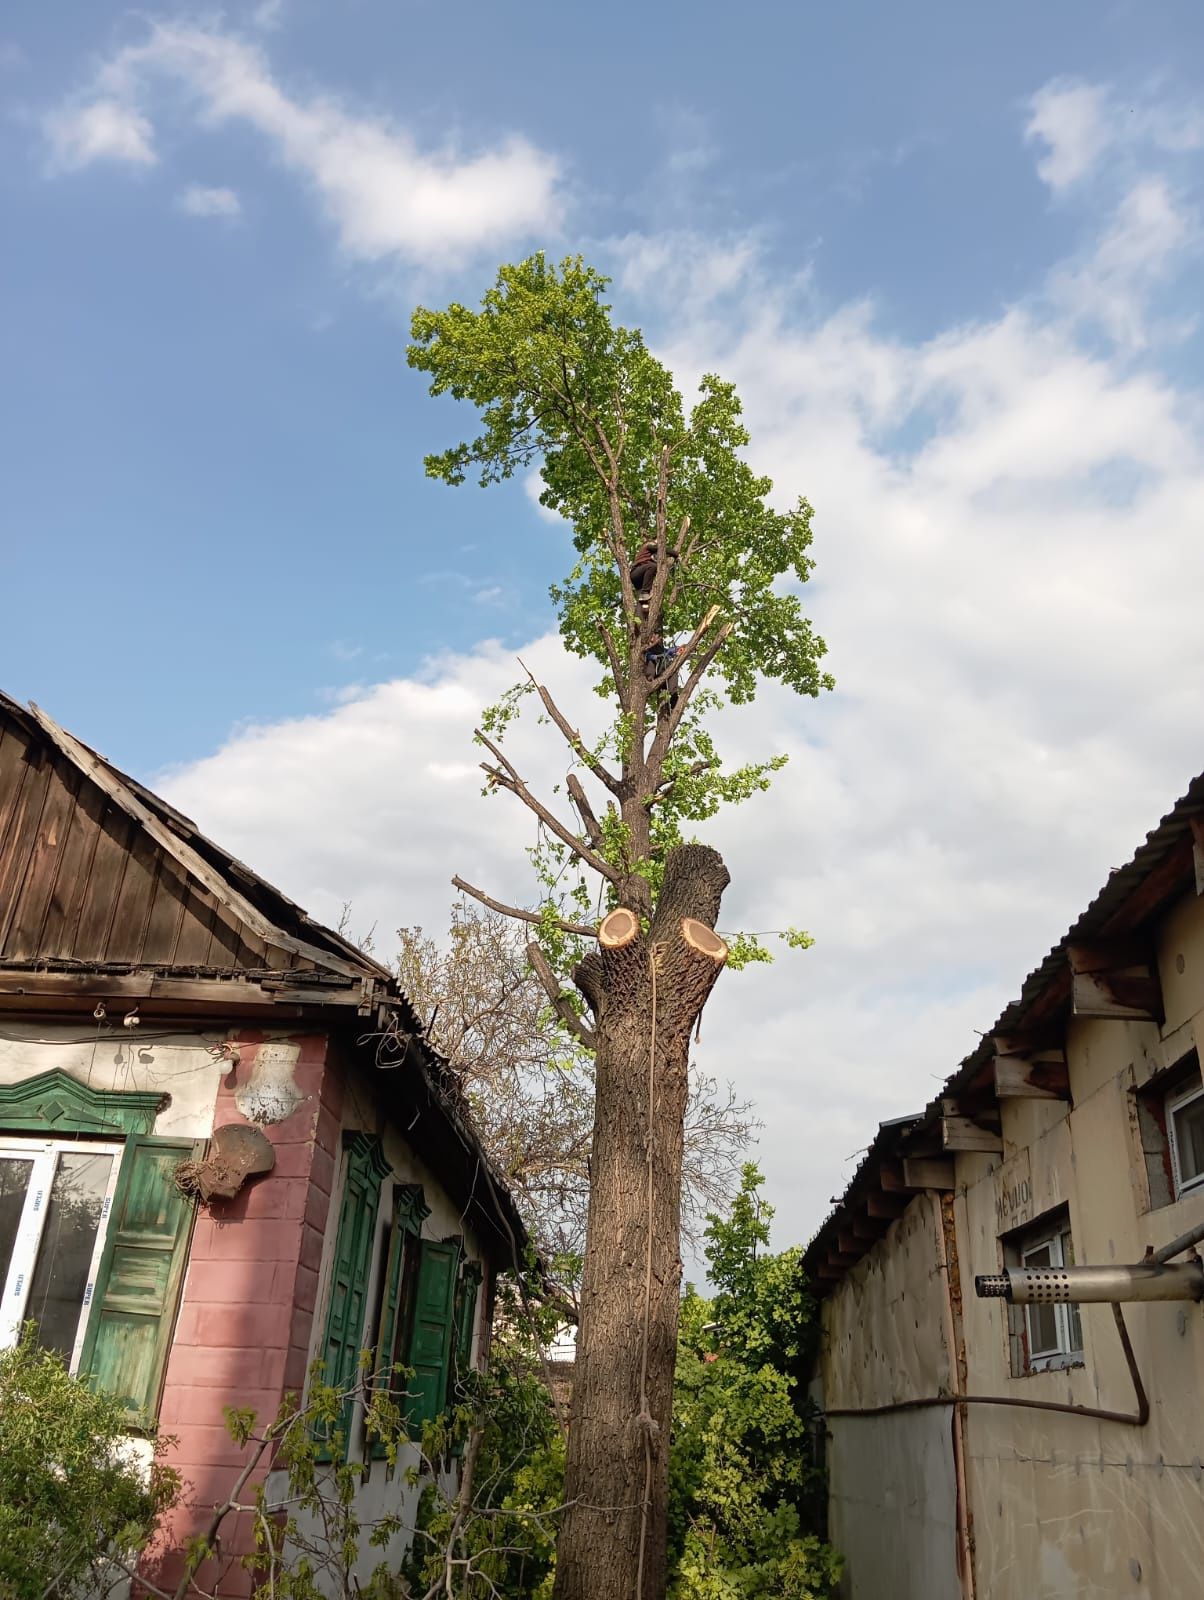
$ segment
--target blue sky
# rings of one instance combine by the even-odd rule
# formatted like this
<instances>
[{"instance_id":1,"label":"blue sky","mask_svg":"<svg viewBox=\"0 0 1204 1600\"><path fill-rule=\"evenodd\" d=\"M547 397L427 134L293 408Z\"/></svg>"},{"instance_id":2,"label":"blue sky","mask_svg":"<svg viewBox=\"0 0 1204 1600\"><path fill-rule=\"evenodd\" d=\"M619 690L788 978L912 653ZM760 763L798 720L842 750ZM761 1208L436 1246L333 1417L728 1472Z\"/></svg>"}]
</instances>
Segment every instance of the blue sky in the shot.
<instances>
[{"instance_id":1,"label":"blue sky","mask_svg":"<svg viewBox=\"0 0 1204 1600\"><path fill-rule=\"evenodd\" d=\"M819 707L768 697L730 733L736 750L790 749L790 774L759 814L716 826L735 872L731 916L755 927L813 926L818 948L718 996L709 1071L740 1055L769 1124L762 1156L791 1230L802 1233L877 1120L922 1103L1102 880L1201 766L1197 593L1204 492L1197 309L1204 121L1204 15L1195 3L924 4L457 7L361 0L148 8L10 0L0 24L0 539L8 590L0 681L142 776L161 781L213 831L322 915L351 897L366 921L440 923L455 869L521 896L521 824L478 808L469 743L472 709L505 681L519 646L559 673L545 588L564 562L566 539L520 482L488 495L426 483L420 459L458 429L403 361L410 307L479 296L498 262L534 249L581 251L616 276L615 300L688 383L713 365L742 385L758 465L817 505L814 608L840 687Z\"/></svg>"}]
</instances>

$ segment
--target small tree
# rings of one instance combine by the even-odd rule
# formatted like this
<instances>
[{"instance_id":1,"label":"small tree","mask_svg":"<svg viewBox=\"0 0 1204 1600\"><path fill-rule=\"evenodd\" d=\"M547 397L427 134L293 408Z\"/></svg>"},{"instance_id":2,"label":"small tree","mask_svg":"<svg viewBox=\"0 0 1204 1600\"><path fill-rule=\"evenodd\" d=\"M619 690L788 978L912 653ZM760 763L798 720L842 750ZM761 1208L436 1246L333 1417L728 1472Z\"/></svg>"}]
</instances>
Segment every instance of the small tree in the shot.
<instances>
[{"instance_id":1,"label":"small tree","mask_svg":"<svg viewBox=\"0 0 1204 1600\"><path fill-rule=\"evenodd\" d=\"M573 1036L548 1025L546 993L529 965L525 940L514 921L467 901L454 907L448 943L443 947L418 928L400 928L398 966L401 987L428 1022L428 1035L451 1067L453 1091L465 1095L476 1127L493 1162L507 1182L555 1280L572 1297L576 1292L584 1251L594 1107L594 1055ZM685 1117L682 1208L682 1237L696 1246L708 1216L726 1207L739 1180L742 1157L755 1126L749 1104L707 1075L693 1074Z\"/></svg>"},{"instance_id":2,"label":"small tree","mask_svg":"<svg viewBox=\"0 0 1204 1600\"><path fill-rule=\"evenodd\" d=\"M730 951L714 928L729 875L718 851L686 840L686 829L766 787L783 756L725 772L706 723L722 703L748 704L765 676L811 696L830 683L818 666L825 648L803 614L796 590L810 575L810 509L804 501L783 512L769 505L770 481L755 474L739 454L748 441L733 385L709 375L692 411L638 332L614 324L604 299L608 281L577 259L554 268L540 255L501 270L478 313L460 305L414 313L409 360L431 377L431 391L467 402L480 412L482 433L425 460L429 475L457 485L472 470L485 485L539 465L543 504L568 519L575 553L573 568L552 590L566 648L595 662L612 720L600 740L588 743L548 689L530 676L486 713L477 732L489 787L514 794L536 816L539 832L532 856L541 889L532 908L502 905L479 887L455 880L464 891L536 929L529 956L562 1025L595 1054L596 1083L589 1208L564 1519L557 1553L556 1600L642 1600L665 1593L667 1450L680 1283L680 1203L690 1032ZM504 733L529 693L568 745L570 818L533 792L504 749ZM598 927L589 921L599 879L608 913Z\"/></svg>"},{"instance_id":3,"label":"small tree","mask_svg":"<svg viewBox=\"0 0 1204 1600\"><path fill-rule=\"evenodd\" d=\"M806 1290L797 1246L775 1255L768 1251L771 1210L757 1195L762 1175L750 1164L729 1217L711 1219L705 1253L715 1293L709 1301L688 1288L683 1304L675 1396L670 1492L671 1600L825 1600L834 1593L842 1561L819 1537L825 1489L822 1473L811 1462L810 1439L814 1421L801 1385L817 1323L815 1303Z\"/></svg>"},{"instance_id":4,"label":"small tree","mask_svg":"<svg viewBox=\"0 0 1204 1600\"><path fill-rule=\"evenodd\" d=\"M0 1595L6 1600L67 1600L87 1587L100 1594L126 1577L125 1564L142 1552L180 1488L177 1474L162 1465L156 1448L149 1463L132 1448L120 1403L69 1374L58 1353L37 1347L31 1330L17 1346L0 1351Z\"/></svg>"}]
</instances>

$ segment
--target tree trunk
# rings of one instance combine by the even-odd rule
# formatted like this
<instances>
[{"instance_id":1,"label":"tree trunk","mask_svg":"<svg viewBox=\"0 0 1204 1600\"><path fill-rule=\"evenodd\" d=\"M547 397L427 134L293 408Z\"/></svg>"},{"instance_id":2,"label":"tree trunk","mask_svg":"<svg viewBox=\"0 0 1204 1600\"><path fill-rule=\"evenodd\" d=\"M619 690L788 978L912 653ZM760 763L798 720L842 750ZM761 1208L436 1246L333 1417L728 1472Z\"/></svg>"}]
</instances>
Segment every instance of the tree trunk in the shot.
<instances>
[{"instance_id":1,"label":"tree trunk","mask_svg":"<svg viewBox=\"0 0 1204 1600\"><path fill-rule=\"evenodd\" d=\"M708 847L687 844L667 857L663 888L647 935L640 932L638 920L617 911L601 925L599 951L585 959L575 976L596 1017L596 1095L587 1237L566 1466L566 1509L558 1539L554 1600L664 1600L666 1577L668 1457L680 1289L680 1198L690 1033L727 956L726 946L712 931L729 877L719 854Z\"/></svg>"}]
</instances>

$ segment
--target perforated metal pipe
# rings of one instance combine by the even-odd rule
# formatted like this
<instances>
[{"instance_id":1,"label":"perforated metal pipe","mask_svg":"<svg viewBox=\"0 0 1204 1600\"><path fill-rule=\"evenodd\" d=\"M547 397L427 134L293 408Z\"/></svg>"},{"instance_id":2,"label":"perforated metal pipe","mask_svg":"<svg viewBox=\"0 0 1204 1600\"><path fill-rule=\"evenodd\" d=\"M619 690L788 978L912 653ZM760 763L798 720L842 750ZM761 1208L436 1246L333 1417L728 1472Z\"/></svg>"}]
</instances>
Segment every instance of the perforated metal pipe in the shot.
<instances>
[{"instance_id":1,"label":"perforated metal pipe","mask_svg":"<svg viewBox=\"0 0 1204 1600\"><path fill-rule=\"evenodd\" d=\"M1005 1269L1002 1273L976 1276L975 1291L980 1298L1002 1298L1017 1304L1049 1302L1070 1303L1112 1303L1146 1301L1204 1300L1204 1267L1199 1262L1177 1265L1146 1262L1129 1266L1079 1266Z\"/></svg>"}]
</instances>

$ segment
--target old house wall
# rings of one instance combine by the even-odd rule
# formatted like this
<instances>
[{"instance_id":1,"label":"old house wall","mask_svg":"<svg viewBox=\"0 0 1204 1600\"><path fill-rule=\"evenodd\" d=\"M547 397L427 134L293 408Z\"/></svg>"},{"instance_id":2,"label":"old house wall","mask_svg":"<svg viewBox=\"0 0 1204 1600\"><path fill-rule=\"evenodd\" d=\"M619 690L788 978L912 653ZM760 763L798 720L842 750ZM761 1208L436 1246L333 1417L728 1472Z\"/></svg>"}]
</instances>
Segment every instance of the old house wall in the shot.
<instances>
[{"instance_id":1,"label":"old house wall","mask_svg":"<svg viewBox=\"0 0 1204 1600\"><path fill-rule=\"evenodd\" d=\"M0 1085L16 1085L54 1069L103 1093L154 1092L165 1098L152 1127L156 1136L203 1141L219 1126L256 1121L275 1149L274 1171L249 1182L233 1200L215 1200L195 1218L159 1408L160 1429L175 1440L167 1457L185 1480L181 1502L168 1519L151 1565L162 1581L174 1581L180 1560L167 1551L206 1526L214 1503L225 1499L245 1457L225 1429L224 1406L253 1406L261 1416L273 1417L287 1389L301 1389L308 1360L318 1272L337 1155L342 1108L338 1076L328 1070L325 1034L291 1035L203 1024L198 1028L156 1022L108 1033L96 1024L63 1023L8 1014L0 1020ZM250 1548L251 1530L226 1525L222 1533L228 1557ZM236 1567L225 1575L223 1593L248 1592L248 1576ZM219 1059L216 1052L228 1040L237 1046L238 1061Z\"/></svg>"},{"instance_id":2,"label":"old house wall","mask_svg":"<svg viewBox=\"0 0 1204 1600\"><path fill-rule=\"evenodd\" d=\"M932 1195L922 1194L823 1302L821 1369L822 1402L829 1413L829 1537L847 1558L844 1592L857 1600L953 1600L961 1594L957 1571L956 1486L949 1409L941 1407L876 1416L838 1417L832 1411L877 1407L949 1392L955 1382L947 1335L939 1239L939 1206Z\"/></svg>"},{"instance_id":3,"label":"old house wall","mask_svg":"<svg viewBox=\"0 0 1204 1600\"><path fill-rule=\"evenodd\" d=\"M1132 1091L1204 1040L1204 902L1190 895L1163 922L1157 941L1166 1023L1077 1018L1069 1024L1066 1043L1074 1108L1059 1102L1002 1101L1003 1158L958 1159L957 1212L965 1301L965 1337L969 1392L1007 1394L1126 1411L1135 1404L1109 1306L1082 1306L1084 1358L1081 1366L1012 1377L1004 1303L973 1297L972 1276L1004 1265L999 1235L1067 1204L1078 1262L1128 1263L1204 1219L1204 1192L1152 1209ZM967 1464L979 1590L994 1600L1038 1600L1042 1597L1185 1596L1200 1592L1204 1543L1204 1307L1171 1303L1128 1306L1124 1312L1152 1408L1146 1428L1033 1411L972 1406L967 1413Z\"/></svg>"},{"instance_id":4,"label":"old house wall","mask_svg":"<svg viewBox=\"0 0 1204 1600\"><path fill-rule=\"evenodd\" d=\"M363 1131L380 1137L391 1174L382 1185L377 1220L377 1238L372 1253L372 1271L364 1299L368 1306L377 1305L384 1262L381 1238L391 1209L394 1185L420 1185L429 1214L422 1223L421 1237L436 1240L460 1236L466 1256L480 1265L484 1279L476 1301L471 1360L479 1361L486 1338L488 1258L480 1238L448 1194L437 1173L383 1107L379 1078L369 1079L349 1065L345 1080L344 1107L337 1144L345 1135ZM386 1545L371 1546L366 1535L352 1576L364 1584L382 1562L396 1567L408 1551L420 1498L427 1479L412 1484L406 1481L407 1468L420 1466L421 1452L417 1443L402 1444L396 1468L390 1469L385 1461L372 1461L355 1497L354 1510L366 1531L387 1517L400 1517L401 1529ZM316 1299L319 1312L310 1330L309 1363L322 1356L323 1320L337 1240L340 1188L337 1171L333 1191L327 1197ZM439 1479L445 1494L454 1494L459 1468L454 1464ZM297 1522L312 1535L317 1532L317 1522L301 1513ZM284 1475L273 1476L271 1491L284 1490ZM357 1459L362 1455L362 1441L354 1438L351 1451Z\"/></svg>"},{"instance_id":5,"label":"old house wall","mask_svg":"<svg viewBox=\"0 0 1204 1600\"><path fill-rule=\"evenodd\" d=\"M247 1183L233 1199L214 1199L197 1217L160 1411L161 1427L177 1439L170 1458L186 1480L186 1493L164 1529L163 1545L177 1551L191 1535L205 1528L214 1506L226 1498L249 1452L233 1442L225 1423L224 1407L251 1407L261 1422L273 1420L286 1393L302 1391L309 1360L324 1238L336 1175L343 1104L342 1082L324 1034L283 1035L243 1029L234 1035L241 1059L226 1067L218 1087L213 1125L246 1124L252 1116L275 1150L273 1171ZM250 1575L230 1563L230 1558L253 1549L254 1528L232 1517L223 1526L222 1594L250 1593ZM180 1557L172 1553L158 1564L158 1580L176 1580ZM265 1459L249 1485L265 1481L271 1463ZM217 1565L210 1563L198 1575L198 1582L217 1577Z\"/></svg>"}]
</instances>

